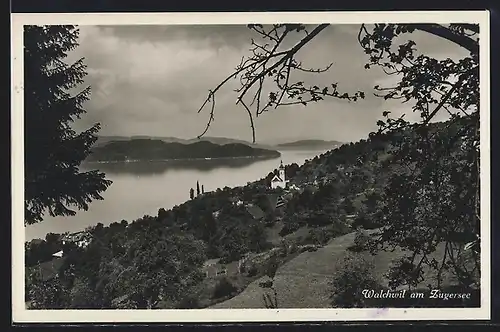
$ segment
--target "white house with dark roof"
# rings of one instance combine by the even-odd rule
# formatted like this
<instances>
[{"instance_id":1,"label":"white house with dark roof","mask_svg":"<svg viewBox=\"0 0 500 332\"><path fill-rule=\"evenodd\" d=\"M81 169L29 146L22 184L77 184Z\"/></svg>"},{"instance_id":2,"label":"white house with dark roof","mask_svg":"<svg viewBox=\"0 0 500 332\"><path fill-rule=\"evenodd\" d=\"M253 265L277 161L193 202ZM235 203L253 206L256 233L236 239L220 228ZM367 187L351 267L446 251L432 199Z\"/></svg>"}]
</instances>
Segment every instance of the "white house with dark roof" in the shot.
<instances>
[{"instance_id":1,"label":"white house with dark roof","mask_svg":"<svg viewBox=\"0 0 500 332\"><path fill-rule=\"evenodd\" d=\"M281 162L278 170L278 174L274 176L271 180L271 185L270 185L272 189L282 188L286 188L288 182L290 181L286 180L285 172L285 168L282 162L281 160Z\"/></svg>"},{"instance_id":2,"label":"white house with dark roof","mask_svg":"<svg viewBox=\"0 0 500 332\"><path fill-rule=\"evenodd\" d=\"M63 256L64 252L63 254L63 250L61 250L51 255L54 257L59 257L59 258Z\"/></svg>"}]
</instances>

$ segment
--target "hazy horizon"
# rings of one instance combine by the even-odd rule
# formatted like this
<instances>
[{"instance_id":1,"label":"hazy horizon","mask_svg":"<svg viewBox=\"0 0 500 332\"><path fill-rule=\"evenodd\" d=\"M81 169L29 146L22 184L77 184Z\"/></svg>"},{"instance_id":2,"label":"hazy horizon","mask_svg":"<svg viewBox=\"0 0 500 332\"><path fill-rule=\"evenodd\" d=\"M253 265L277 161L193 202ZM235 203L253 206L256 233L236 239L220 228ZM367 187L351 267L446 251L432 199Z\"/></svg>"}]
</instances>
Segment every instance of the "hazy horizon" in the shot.
<instances>
[{"instance_id":1,"label":"hazy horizon","mask_svg":"<svg viewBox=\"0 0 500 332\"><path fill-rule=\"evenodd\" d=\"M294 138L289 139L285 138L280 138L273 140L260 141L255 144L262 144L273 145L286 143L290 143L298 141L323 141L328 142L333 141L341 143L348 143L350 142L341 141L330 139L319 138L313 137L306 137L298 139ZM134 138L138 137L161 138L169 138L183 140L194 140L199 138L197 137L186 138L182 138L171 136L160 136L144 134L130 135L104 135L98 134L97 137L105 138L106 137L121 137ZM229 137L208 135L205 135L200 138L200 140L207 139L225 139L238 141L242 141L246 142L251 143L251 140L242 139Z\"/></svg>"}]
</instances>

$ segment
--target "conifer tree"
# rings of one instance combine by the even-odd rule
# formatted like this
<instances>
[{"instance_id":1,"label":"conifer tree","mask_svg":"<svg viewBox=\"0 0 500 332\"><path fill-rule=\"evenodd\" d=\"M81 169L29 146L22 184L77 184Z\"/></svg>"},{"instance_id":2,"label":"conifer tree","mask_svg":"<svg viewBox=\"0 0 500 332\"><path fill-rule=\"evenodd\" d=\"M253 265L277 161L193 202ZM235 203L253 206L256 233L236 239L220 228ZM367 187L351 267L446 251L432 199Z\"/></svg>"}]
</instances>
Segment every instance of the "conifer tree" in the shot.
<instances>
[{"instance_id":1,"label":"conifer tree","mask_svg":"<svg viewBox=\"0 0 500 332\"><path fill-rule=\"evenodd\" d=\"M87 210L90 201L102 199L101 193L105 191L111 183L100 171L80 172L79 167L83 160L90 154L90 150L97 138L96 134L101 127L97 123L90 128L77 133L72 127L73 122L86 113L82 105L90 98L90 87L79 88L86 74L86 67L82 58L70 65L64 61L70 51L74 50L78 45L79 30L73 26L55 25L51 26L24 26L24 68L25 180L25 224L32 224L42 221L44 214L48 212L52 216L71 216L76 214L75 209Z\"/></svg>"}]
</instances>

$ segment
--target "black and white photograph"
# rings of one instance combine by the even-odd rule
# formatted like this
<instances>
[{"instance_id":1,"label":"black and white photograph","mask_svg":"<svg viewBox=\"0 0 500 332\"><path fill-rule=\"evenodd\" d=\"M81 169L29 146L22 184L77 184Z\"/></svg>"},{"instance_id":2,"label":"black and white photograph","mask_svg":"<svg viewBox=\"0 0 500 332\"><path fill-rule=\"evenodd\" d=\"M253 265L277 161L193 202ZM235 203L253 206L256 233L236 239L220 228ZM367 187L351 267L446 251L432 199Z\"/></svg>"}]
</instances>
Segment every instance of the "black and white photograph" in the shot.
<instances>
[{"instance_id":1,"label":"black and white photograph","mask_svg":"<svg viewBox=\"0 0 500 332\"><path fill-rule=\"evenodd\" d=\"M13 312L20 321L188 321L486 319L490 316L489 95L489 29L487 12L454 12L440 13L294 13L130 14L12 15L13 54L12 165Z\"/></svg>"}]
</instances>

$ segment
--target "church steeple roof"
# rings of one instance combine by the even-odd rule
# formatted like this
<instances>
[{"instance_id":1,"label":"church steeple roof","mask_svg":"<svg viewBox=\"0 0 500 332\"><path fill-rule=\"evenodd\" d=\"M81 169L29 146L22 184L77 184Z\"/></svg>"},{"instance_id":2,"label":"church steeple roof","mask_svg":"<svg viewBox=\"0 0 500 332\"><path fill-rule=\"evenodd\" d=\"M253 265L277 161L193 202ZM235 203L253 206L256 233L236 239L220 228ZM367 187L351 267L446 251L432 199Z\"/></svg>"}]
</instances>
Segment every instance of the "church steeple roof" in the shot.
<instances>
[{"instance_id":1,"label":"church steeple roof","mask_svg":"<svg viewBox=\"0 0 500 332\"><path fill-rule=\"evenodd\" d=\"M284 166L282 161L281 159L280 166L279 168L281 169L284 169Z\"/></svg>"}]
</instances>

